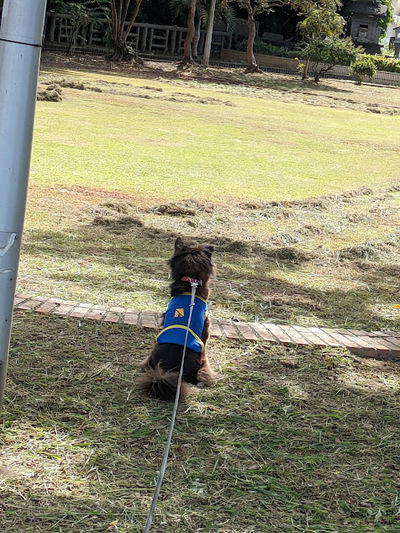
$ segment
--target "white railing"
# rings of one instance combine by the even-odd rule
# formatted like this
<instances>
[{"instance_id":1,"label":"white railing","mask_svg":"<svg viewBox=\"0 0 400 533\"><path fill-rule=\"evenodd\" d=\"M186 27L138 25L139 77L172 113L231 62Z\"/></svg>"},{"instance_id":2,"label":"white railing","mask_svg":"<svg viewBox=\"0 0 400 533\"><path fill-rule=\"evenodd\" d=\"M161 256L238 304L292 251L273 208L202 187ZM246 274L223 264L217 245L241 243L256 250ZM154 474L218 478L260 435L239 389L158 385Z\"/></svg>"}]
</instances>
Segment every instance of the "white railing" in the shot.
<instances>
[{"instance_id":1,"label":"white railing","mask_svg":"<svg viewBox=\"0 0 400 533\"><path fill-rule=\"evenodd\" d=\"M167 26L142 23L135 23L128 37L127 43L138 51L149 53L180 54L183 50L183 45L187 32L187 28L175 26ZM71 38L73 30L72 17L59 13L49 12L46 16L45 44L67 48ZM93 49L106 48L108 25L106 19L96 25L92 23L82 28L77 39L76 46L80 48ZM222 48L230 49L232 45L232 33L220 31L213 31L212 52L219 54ZM201 30L198 47L199 55L203 52L205 37L205 30Z\"/></svg>"}]
</instances>

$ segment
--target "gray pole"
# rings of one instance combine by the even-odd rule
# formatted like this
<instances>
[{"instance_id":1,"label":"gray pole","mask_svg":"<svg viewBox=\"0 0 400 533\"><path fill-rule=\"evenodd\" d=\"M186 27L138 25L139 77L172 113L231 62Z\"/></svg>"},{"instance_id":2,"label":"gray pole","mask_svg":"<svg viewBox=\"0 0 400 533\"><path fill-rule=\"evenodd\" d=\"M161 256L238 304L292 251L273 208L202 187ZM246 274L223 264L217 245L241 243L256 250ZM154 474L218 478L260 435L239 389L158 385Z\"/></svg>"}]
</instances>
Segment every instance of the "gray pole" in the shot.
<instances>
[{"instance_id":1,"label":"gray pole","mask_svg":"<svg viewBox=\"0 0 400 533\"><path fill-rule=\"evenodd\" d=\"M4 0L0 33L0 416L2 406L6 377L13 306L26 202L31 153L38 74L46 4L46 0Z\"/></svg>"},{"instance_id":2,"label":"gray pole","mask_svg":"<svg viewBox=\"0 0 400 533\"><path fill-rule=\"evenodd\" d=\"M204 47L203 60L202 64L205 68L209 66L209 62L211 50L212 39L215 14L216 0L211 0L210 10L208 20L205 45Z\"/></svg>"}]
</instances>

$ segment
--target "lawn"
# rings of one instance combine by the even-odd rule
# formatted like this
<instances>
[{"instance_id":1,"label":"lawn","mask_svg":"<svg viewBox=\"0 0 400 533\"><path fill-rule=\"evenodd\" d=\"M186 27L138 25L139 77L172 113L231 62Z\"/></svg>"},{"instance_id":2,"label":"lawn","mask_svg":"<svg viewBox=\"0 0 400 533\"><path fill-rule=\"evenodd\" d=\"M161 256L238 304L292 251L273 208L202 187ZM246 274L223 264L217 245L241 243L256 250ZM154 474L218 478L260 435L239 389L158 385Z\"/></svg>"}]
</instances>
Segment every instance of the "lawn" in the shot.
<instances>
[{"instance_id":1,"label":"lawn","mask_svg":"<svg viewBox=\"0 0 400 533\"><path fill-rule=\"evenodd\" d=\"M168 299L167 260L178 235L189 241L213 243L218 272L212 283L210 306L213 317L373 329L398 329L400 256L398 148L399 128L398 90L325 80L319 87L284 75L249 76L227 69L176 71L174 64L116 69L100 59L62 59L44 54L40 84L45 93L62 87L62 102L38 101L30 189L18 284L19 293L162 311ZM400 502L398 413L400 372L397 363L357 358L345 350L276 346L213 338L209 344L211 364L219 374L215 388L196 390L179 408L170 457L152 530L156 533L357 533L399 531ZM143 532L166 441L172 405L143 398L136 389L140 363L154 343L154 332L121 325L20 312L15 312L0 440L0 530L9 533Z\"/></svg>"},{"instance_id":2,"label":"lawn","mask_svg":"<svg viewBox=\"0 0 400 533\"><path fill-rule=\"evenodd\" d=\"M188 240L215 244L218 278L213 282L212 311L219 318L376 329L397 328L399 316L399 239L398 224L400 197L398 166L399 110L397 103L399 88L364 86L329 80L317 86L284 75L244 76L240 72L221 69L178 72L173 65L154 65L122 72L95 70L70 61L67 65L43 63L41 77L41 88L57 83L63 90L62 102L38 101L29 199L18 286L19 293L162 311L168 298L168 274L165 262L178 235Z\"/></svg>"},{"instance_id":3,"label":"lawn","mask_svg":"<svg viewBox=\"0 0 400 533\"><path fill-rule=\"evenodd\" d=\"M296 101L289 104L241 87L227 88L192 82L184 84L173 81L141 79L67 71L61 79L50 72L43 73L43 80L53 81L59 79L73 86L65 88L65 100L57 105L51 102L40 102L37 111L32 177L34 184L47 186L51 183L66 187L70 185L124 192L144 202L195 198L219 203L252 199L281 201L337 193L363 186L390 186L396 177L400 123L397 115L368 113L362 111L314 106ZM80 83L86 90L76 88Z\"/></svg>"},{"instance_id":4,"label":"lawn","mask_svg":"<svg viewBox=\"0 0 400 533\"><path fill-rule=\"evenodd\" d=\"M398 401L400 376L398 364L361 359L341 350L284 347L213 340L210 344L210 358L220 377L215 388L199 390L179 409L170 457L152 529L155 533L193 533L330 532L351 533L397 531L400 510ZM148 353L155 334L135 328L19 312L15 317L3 425L0 429L0 529L8 533L138 532L143 531L167 436L172 405L141 398L135 387L139 361Z\"/></svg>"}]
</instances>

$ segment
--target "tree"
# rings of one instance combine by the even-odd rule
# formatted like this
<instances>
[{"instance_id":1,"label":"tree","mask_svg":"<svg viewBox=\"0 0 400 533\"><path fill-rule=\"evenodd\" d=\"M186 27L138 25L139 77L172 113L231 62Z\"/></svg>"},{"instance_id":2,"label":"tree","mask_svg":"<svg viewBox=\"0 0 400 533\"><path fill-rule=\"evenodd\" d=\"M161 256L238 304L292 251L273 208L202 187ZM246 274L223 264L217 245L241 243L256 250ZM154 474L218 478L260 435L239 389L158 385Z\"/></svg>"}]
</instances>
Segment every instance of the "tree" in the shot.
<instances>
[{"instance_id":1,"label":"tree","mask_svg":"<svg viewBox=\"0 0 400 533\"><path fill-rule=\"evenodd\" d=\"M301 14L305 16L304 20L298 23L298 28L309 47L318 42L326 37L337 38L342 34L345 22L343 18L336 12L341 6L340 0L322 0L318 3L306 0L302 5ZM302 79L306 79L308 75L309 61L307 58L307 62L304 67L302 74Z\"/></svg>"},{"instance_id":2,"label":"tree","mask_svg":"<svg viewBox=\"0 0 400 533\"><path fill-rule=\"evenodd\" d=\"M139 62L143 63L131 46L128 46L127 39L139 12L143 0L108 0L110 4L111 18L110 16L111 45L113 49L113 53L111 56L111 60L118 61L129 59L133 59Z\"/></svg>"},{"instance_id":3,"label":"tree","mask_svg":"<svg viewBox=\"0 0 400 533\"><path fill-rule=\"evenodd\" d=\"M378 25L380 29L381 35L381 37L384 37L387 31L387 29L390 23L394 21L394 8L392 0L377 0L377 3L385 5L387 8L386 13L379 18L378 21Z\"/></svg>"},{"instance_id":4,"label":"tree","mask_svg":"<svg viewBox=\"0 0 400 533\"><path fill-rule=\"evenodd\" d=\"M194 62L194 58L198 58L198 45L200 38L201 27L204 21L207 17L207 0L171 0L170 5L178 16L186 17L188 31L184 43L184 55L181 64L184 65L189 64Z\"/></svg>"},{"instance_id":5,"label":"tree","mask_svg":"<svg viewBox=\"0 0 400 533\"><path fill-rule=\"evenodd\" d=\"M187 34L184 43L184 53L183 58L181 64L183 66L188 64L193 63L193 56L192 43L195 33L195 19L197 3L197 0L190 0L189 7L189 11L187 21Z\"/></svg>"},{"instance_id":6,"label":"tree","mask_svg":"<svg viewBox=\"0 0 400 533\"><path fill-rule=\"evenodd\" d=\"M187 22L187 34L184 43L184 54L182 64L193 63L192 44L193 39L195 34L195 17L197 2L197 0L190 0L189 11Z\"/></svg>"},{"instance_id":7,"label":"tree","mask_svg":"<svg viewBox=\"0 0 400 533\"><path fill-rule=\"evenodd\" d=\"M194 9L192 0L170 0L170 5L176 15L180 18L186 20L188 29L188 34L191 34L190 43L188 35L184 45L184 56L183 63L192 63L194 58L198 56L198 45L200 37L200 31L202 22L205 18L206 14L206 0L196 0Z\"/></svg>"},{"instance_id":8,"label":"tree","mask_svg":"<svg viewBox=\"0 0 400 533\"><path fill-rule=\"evenodd\" d=\"M209 65L213 32L214 20L215 16L216 0L211 0L210 8L208 16L207 26L207 30L205 43L203 57L203 63L202 61L203 66L207 68Z\"/></svg>"},{"instance_id":9,"label":"tree","mask_svg":"<svg viewBox=\"0 0 400 533\"><path fill-rule=\"evenodd\" d=\"M254 54L254 43L256 36L256 24L255 17L262 13L269 13L273 11L275 7L281 7L287 0L237 0L236 2L240 8L247 10L247 22L249 31L249 35L247 43L246 58L247 60L246 73L257 72L262 73L258 66Z\"/></svg>"},{"instance_id":10,"label":"tree","mask_svg":"<svg viewBox=\"0 0 400 533\"><path fill-rule=\"evenodd\" d=\"M212 0L207 15L207 26L206 39L204 47L203 58L203 66L208 68L210 56L212 40L214 23L215 19L220 21L223 17L225 19L228 27L233 27L233 21L235 17L234 12L229 5L229 0Z\"/></svg>"},{"instance_id":11,"label":"tree","mask_svg":"<svg viewBox=\"0 0 400 533\"><path fill-rule=\"evenodd\" d=\"M234 18L234 13L228 4L229 0L197 0L194 15L192 23L190 11L191 0L170 0L170 4L176 16L187 19L189 29L190 25L194 24L194 32L191 41L189 31L188 32L188 42L185 41L187 48L184 52L183 64L193 62L193 59L198 57L198 45L200 38L201 27L206 25L207 29L206 36L206 42L204 48L203 65L208 67L211 47L214 20L220 20L223 18L231 25Z\"/></svg>"},{"instance_id":12,"label":"tree","mask_svg":"<svg viewBox=\"0 0 400 533\"><path fill-rule=\"evenodd\" d=\"M349 65L356 61L362 49L354 45L350 37L344 39L340 39L333 37L319 37L309 44L305 51L308 59L313 65L314 77L314 81L318 83L322 75L330 70L336 65Z\"/></svg>"},{"instance_id":13,"label":"tree","mask_svg":"<svg viewBox=\"0 0 400 533\"><path fill-rule=\"evenodd\" d=\"M79 26L81 20L85 17L91 16L95 14L97 18L102 15L108 20L110 43L112 49L112 53L110 59L114 61L129 60L133 59L141 63L144 63L138 56L135 50L127 42L130 32L137 17L143 0L80 0L73 2L66 0L49 0L48 2L50 7L66 14L73 14Z\"/></svg>"}]
</instances>

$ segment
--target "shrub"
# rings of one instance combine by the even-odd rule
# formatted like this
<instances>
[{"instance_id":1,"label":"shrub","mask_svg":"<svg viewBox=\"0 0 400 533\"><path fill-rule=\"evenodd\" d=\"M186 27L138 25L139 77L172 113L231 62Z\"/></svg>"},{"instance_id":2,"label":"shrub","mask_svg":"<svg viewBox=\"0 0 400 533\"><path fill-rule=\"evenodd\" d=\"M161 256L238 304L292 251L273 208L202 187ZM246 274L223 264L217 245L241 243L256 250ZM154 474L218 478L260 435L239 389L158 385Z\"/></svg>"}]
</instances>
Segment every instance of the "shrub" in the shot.
<instances>
[{"instance_id":1,"label":"shrub","mask_svg":"<svg viewBox=\"0 0 400 533\"><path fill-rule=\"evenodd\" d=\"M301 51L290 50L282 46L278 46L259 40L254 42L254 53L268 55L290 58L298 58L303 56ZM246 51L247 47L247 40L244 40L236 45L236 49L240 51Z\"/></svg>"},{"instance_id":2,"label":"shrub","mask_svg":"<svg viewBox=\"0 0 400 533\"><path fill-rule=\"evenodd\" d=\"M351 39L349 38L341 39L330 37L318 38L308 45L305 51L307 59L313 64L314 76L314 81L317 83L322 75L329 71L336 65L349 65L354 62L355 62L359 54L359 48L355 47Z\"/></svg>"},{"instance_id":3,"label":"shrub","mask_svg":"<svg viewBox=\"0 0 400 533\"><path fill-rule=\"evenodd\" d=\"M376 64L373 60L371 56L363 55L356 62L352 63L351 67L358 83L361 85L363 78L372 78L375 74L377 69Z\"/></svg>"},{"instance_id":4,"label":"shrub","mask_svg":"<svg viewBox=\"0 0 400 533\"><path fill-rule=\"evenodd\" d=\"M395 72L400 73L400 60L388 57L380 56L372 56L365 54L365 56L371 59L375 65L377 69L383 71Z\"/></svg>"}]
</instances>

